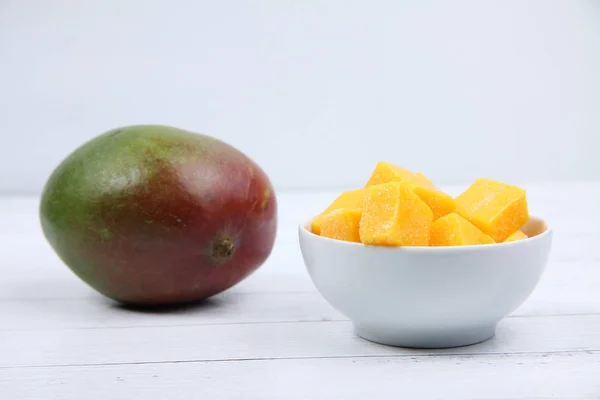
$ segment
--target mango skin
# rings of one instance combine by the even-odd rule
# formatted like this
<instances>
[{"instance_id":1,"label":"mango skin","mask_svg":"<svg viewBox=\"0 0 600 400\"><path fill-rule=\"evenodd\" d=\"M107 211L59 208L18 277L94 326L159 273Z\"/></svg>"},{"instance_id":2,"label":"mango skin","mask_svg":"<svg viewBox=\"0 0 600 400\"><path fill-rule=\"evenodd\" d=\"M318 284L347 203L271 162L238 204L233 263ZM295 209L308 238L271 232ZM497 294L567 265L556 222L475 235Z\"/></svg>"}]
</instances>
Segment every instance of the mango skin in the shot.
<instances>
[{"instance_id":1,"label":"mango skin","mask_svg":"<svg viewBox=\"0 0 600 400\"><path fill-rule=\"evenodd\" d=\"M115 129L98 136L78 148L59 164L50 176L43 190L40 205L40 220L44 235L61 260L82 280L102 294L121 303L143 306L172 305L202 300L226 290L240 282L262 265L272 251L277 227L277 201L270 181L261 168L237 149L215 138L168 126L154 125L139 125Z\"/></svg>"}]
</instances>

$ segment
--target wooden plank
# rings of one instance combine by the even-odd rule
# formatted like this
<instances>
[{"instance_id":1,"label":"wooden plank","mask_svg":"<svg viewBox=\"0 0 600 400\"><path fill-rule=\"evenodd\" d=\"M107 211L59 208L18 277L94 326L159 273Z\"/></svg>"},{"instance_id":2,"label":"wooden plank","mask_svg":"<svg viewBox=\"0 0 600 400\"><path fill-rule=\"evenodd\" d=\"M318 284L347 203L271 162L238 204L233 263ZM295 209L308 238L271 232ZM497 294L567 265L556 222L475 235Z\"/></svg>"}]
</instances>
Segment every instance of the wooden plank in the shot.
<instances>
[{"instance_id":1,"label":"wooden plank","mask_svg":"<svg viewBox=\"0 0 600 400\"><path fill-rule=\"evenodd\" d=\"M0 267L2 278L0 282L0 302L5 299L24 299L75 298L92 296L94 292L72 274L68 268L62 264L46 243L34 233L20 240L0 233L0 241L3 247L4 262ZM314 290L313 286L306 273L294 228L287 229L279 238L271 256L260 270L236 288L242 291L274 291L281 292ZM564 237L556 234L547 272L541 282L546 282L551 272L560 281L566 282L583 278L583 285L588 275L593 281L600 273L600 253L593 250L600 241L600 235L587 235ZM269 285L263 285L268 279L262 280L266 274L282 276L283 278L268 278L273 280ZM254 279L259 275L261 279Z\"/></svg>"},{"instance_id":2,"label":"wooden plank","mask_svg":"<svg viewBox=\"0 0 600 400\"><path fill-rule=\"evenodd\" d=\"M322 357L445 354L488 354L529 353L584 350L600 350L600 315L578 316L509 318L502 321L494 338L481 344L462 348L438 350L411 350L378 345L361 339L354 335L351 324L345 321L333 322L280 323L190 326L168 327L118 328L79 330L32 331L0 331L0 367L9 367L43 365L87 365L117 363L200 361L238 359L301 358Z\"/></svg>"},{"instance_id":3,"label":"wooden plank","mask_svg":"<svg viewBox=\"0 0 600 400\"><path fill-rule=\"evenodd\" d=\"M346 319L329 305L316 290L306 272L281 273L272 265L268 265L249 278L230 290L204 304L162 312L136 312L124 309L97 294L68 272L55 278L23 277L19 280L13 279L0 283L0 330L86 328L136 326L189 325L225 323L274 322L337 320ZM600 268L594 262L550 263L540 283L529 299L512 314L516 316L582 314L600 313Z\"/></svg>"},{"instance_id":4,"label":"wooden plank","mask_svg":"<svg viewBox=\"0 0 600 400\"><path fill-rule=\"evenodd\" d=\"M5 301L37 301L64 300L97 299L99 295L75 276L65 267L61 265L55 266L49 265L38 265L40 273L36 274L32 271L8 277L0 281L0 304ZM258 293L273 293L312 292L316 290L302 264L292 271L281 268L274 262L270 261L249 277L228 291L239 294ZM47 272L41 272L44 268Z\"/></svg>"},{"instance_id":5,"label":"wooden plank","mask_svg":"<svg viewBox=\"0 0 600 400\"><path fill-rule=\"evenodd\" d=\"M165 364L108 365L73 367L0 369L0 382L3 398L25 400L52 399L70 400L93 399L116 400L159 400L167 398L248 399L346 399L351 400L400 398L413 399L532 399L600 399L600 381L597 376L600 369L600 352L567 353L481 356L398 356L366 358L319 359L187 363Z\"/></svg>"},{"instance_id":6,"label":"wooden plank","mask_svg":"<svg viewBox=\"0 0 600 400\"><path fill-rule=\"evenodd\" d=\"M296 225L322 208L337 192L309 194L280 194L280 226L276 246L267 264L253 276L208 304L160 313L131 312L114 306L75 278L54 254L42 236L37 219L37 198L0 200L0 247L4 260L0 268L0 391L3 398L26 399L134 398L155 399L171 396L187 398L202 395L212 398L376 398L404 397L541 399L546 398L600 398L597 375L600 345L600 253L595 250L600 240L600 229L588 221L600 220L600 184L526 185L532 212L548 219L555 230L555 242L547 271L532 297L510 318L503 320L494 339L478 345L437 351L398 349L370 343L354 336L350 324L318 295L304 270L296 238ZM578 198L577 208L571 205L572 198Z\"/></svg>"},{"instance_id":7,"label":"wooden plank","mask_svg":"<svg viewBox=\"0 0 600 400\"><path fill-rule=\"evenodd\" d=\"M190 326L220 324L243 324L254 323L346 320L345 316L334 310L317 292L279 293L238 293L233 292L220 295L200 304L165 310L135 310L127 309L99 297L59 300L42 302L17 300L0 302L0 315L4 316L0 321L0 331L21 330L89 329L102 328L176 326Z\"/></svg>"},{"instance_id":8,"label":"wooden plank","mask_svg":"<svg viewBox=\"0 0 600 400\"><path fill-rule=\"evenodd\" d=\"M37 290L31 289L31 297L26 297L25 290L19 292L20 297L11 300L7 299L0 301L0 331L11 330L38 330L77 329L155 326L185 326L219 324L347 320L345 316L333 309L315 289L306 274L290 275L278 275L274 273L262 273L250 281L200 304L166 310L143 311L126 309L96 294L71 298L52 298L36 301L37 297L44 294L44 286ZM600 286L600 270L594 266L584 268L580 265L562 264L548 269L547 275L530 298L511 315L516 316L587 314L600 313L600 297L597 293ZM63 295L69 295L73 287L82 283L74 282L72 286L63 290ZM18 286L12 289L18 293Z\"/></svg>"},{"instance_id":9,"label":"wooden plank","mask_svg":"<svg viewBox=\"0 0 600 400\"><path fill-rule=\"evenodd\" d=\"M37 214L38 199L34 197L0 198L0 248L4 260L0 268L3 278L0 282L0 299L11 298L30 298L37 295L46 299L47 295L65 297L67 287L77 296L87 296L92 292L84 285L68 286L68 282L79 282L58 259L42 235ZM596 208L600 201L600 184L581 185L573 184L535 185L530 192L532 212L540 209L539 215L551 214L552 226L555 231L555 238L549 264L565 262L600 265L600 253L595 249L600 240L600 228L589 221L600 220L600 209ZM296 229L297 225L321 208L336 192L303 194L286 193L280 194L280 221L277 241L272 254L264 268L295 273L305 271L298 244ZM569 201L575 196L578 200L577 207L573 207Z\"/></svg>"}]
</instances>

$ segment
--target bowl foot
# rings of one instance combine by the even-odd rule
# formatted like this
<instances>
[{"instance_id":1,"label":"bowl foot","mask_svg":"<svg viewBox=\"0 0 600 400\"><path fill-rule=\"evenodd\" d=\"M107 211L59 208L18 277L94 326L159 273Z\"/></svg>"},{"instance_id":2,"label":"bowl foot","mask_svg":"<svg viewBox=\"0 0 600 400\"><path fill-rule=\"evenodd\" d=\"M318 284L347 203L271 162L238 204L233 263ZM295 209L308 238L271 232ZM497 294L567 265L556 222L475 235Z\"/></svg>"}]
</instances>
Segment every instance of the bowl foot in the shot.
<instances>
[{"instance_id":1,"label":"bowl foot","mask_svg":"<svg viewBox=\"0 0 600 400\"><path fill-rule=\"evenodd\" d=\"M354 326L355 332L358 336L369 341L390 346L414 348L443 348L458 347L476 344L487 340L493 337L495 333L496 324L481 326L456 329L405 329L372 327L356 324Z\"/></svg>"}]
</instances>

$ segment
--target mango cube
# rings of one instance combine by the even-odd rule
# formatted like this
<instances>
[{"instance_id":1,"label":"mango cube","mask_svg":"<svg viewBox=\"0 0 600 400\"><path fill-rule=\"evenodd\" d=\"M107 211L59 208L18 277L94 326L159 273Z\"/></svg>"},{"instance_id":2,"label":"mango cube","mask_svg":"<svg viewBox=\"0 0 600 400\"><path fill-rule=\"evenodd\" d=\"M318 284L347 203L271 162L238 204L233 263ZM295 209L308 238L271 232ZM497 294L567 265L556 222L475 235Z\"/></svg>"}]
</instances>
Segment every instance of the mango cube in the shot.
<instances>
[{"instance_id":1,"label":"mango cube","mask_svg":"<svg viewBox=\"0 0 600 400\"><path fill-rule=\"evenodd\" d=\"M391 182L374 186L365 192L362 208L362 218L360 223L359 232L361 242L368 245L397 246L429 246L430 231L433 220L433 212L411 189L407 184L400 182Z\"/></svg>"},{"instance_id":2,"label":"mango cube","mask_svg":"<svg viewBox=\"0 0 600 400\"><path fill-rule=\"evenodd\" d=\"M311 229L314 234L321 235L321 225L323 216L332 211L337 209L346 208L361 208L363 200L364 193L364 189L354 190L345 192L341 194L318 216L314 219L311 225Z\"/></svg>"},{"instance_id":3,"label":"mango cube","mask_svg":"<svg viewBox=\"0 0 600 400\"><path fill-rule=\"evenodd\" d=\"M431 238L430 242L431 246L458 246L469 245L490 244L495 243L493 239L487 235L466 219L456 213L451 213L433 222L431 232Z\"/></svg>"},{"instance_id":4,"label":"mango cube","mask_svg":"<svg viewBox=\"0 0 600 400\"><path fill-rule=\"evenodd\" d=\"M365 187L387 183L393 181L410 181L413 177L414 174L409 170L404 168L399 167L393 164L381 161L376 165L375 169L372 174Z\"/></svg>"},{"instance_id":5,"label":"mango cube","mask_svg":"<svg viewBox=\"0 0 600 400\"><path fill-rule=\"evenodd\" d=\"M454 211L456 207L456 202L452 197L435 187L430 180L421 173L415 174L409 170L386 162L379 162L366 185L366 187L395 181L405 183L429 206L432 211L434 216L434 220Z\"/></svg>"},{"instance_id":6,"label":"mango cube","mask_svg":"<svg viewBox=\"0 0 600 400\"><path fill-rule=\"evenodd\" d=\"M324 215L321 222L320 233L321 236L339 240L354 242L360 242L359 229L359 225L362 214L362 209L347 209L343 208L334 210Z\"/></svg>"},{"instance_id":7,"label":"mango cube","mask_svg":"<svg viewBox=\"0 0 600 400\"><path fill-rule=\"evenodd\" d=\"M519 230L508 236L508 238L503 241L506 242L511 242L521 240L529 238L528 237L525 233L520 230Z\"/></svg>"},{"instance_id":8,"label":"mango cube","mask_svg":"<svg viewBox=\"0 0 600 400\"><path fill-rule=\"evenodd\" d=\"M506 184L489 179L479 178L468 189L456 198L456 212L467 219L485 233L490 236L497 242L502 242L511 234L523 226L528 221L528 207L525 190Z\"/></svg>"}]
</instances>

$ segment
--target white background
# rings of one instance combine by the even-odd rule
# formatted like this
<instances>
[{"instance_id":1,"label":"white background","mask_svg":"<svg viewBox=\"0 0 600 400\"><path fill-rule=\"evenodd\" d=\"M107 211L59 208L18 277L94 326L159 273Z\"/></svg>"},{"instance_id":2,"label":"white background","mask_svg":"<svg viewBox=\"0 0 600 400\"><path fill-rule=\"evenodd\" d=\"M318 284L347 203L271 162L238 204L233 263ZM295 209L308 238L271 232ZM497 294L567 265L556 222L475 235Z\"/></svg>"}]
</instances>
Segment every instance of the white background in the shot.
<instances>
[{"instance_id":1,"label":"white background","mask_svg":"<svg viewBox=\"0 0 600 400\"><path fill-rule=\"evenodd\" d=\"M50 172L69 152L93 136L117 126L142 123L168 124L217 136L249 154L265 169L279 190L363 185L376 161L385 160L421 171L438 183L469 181L483 175L512 182L600 179L600 3L593 1L290 1L159 1L0 0L0 191L38 193Z\"/></svg>"}]
</instances>

